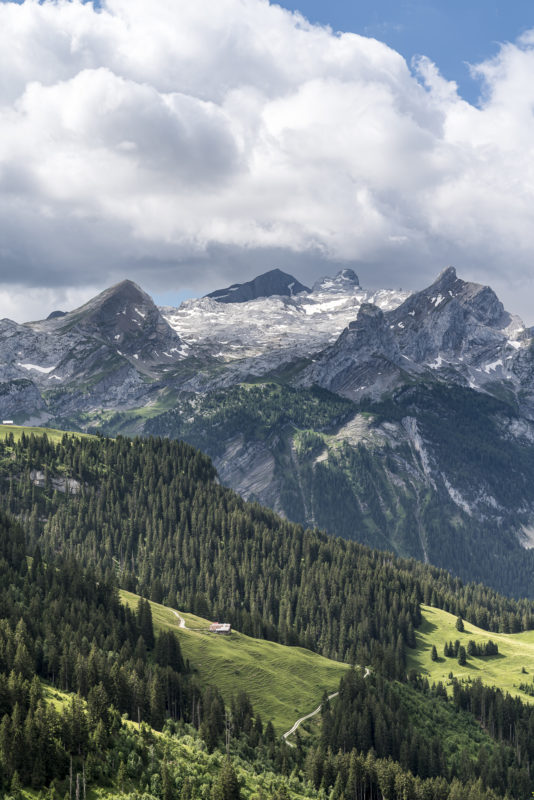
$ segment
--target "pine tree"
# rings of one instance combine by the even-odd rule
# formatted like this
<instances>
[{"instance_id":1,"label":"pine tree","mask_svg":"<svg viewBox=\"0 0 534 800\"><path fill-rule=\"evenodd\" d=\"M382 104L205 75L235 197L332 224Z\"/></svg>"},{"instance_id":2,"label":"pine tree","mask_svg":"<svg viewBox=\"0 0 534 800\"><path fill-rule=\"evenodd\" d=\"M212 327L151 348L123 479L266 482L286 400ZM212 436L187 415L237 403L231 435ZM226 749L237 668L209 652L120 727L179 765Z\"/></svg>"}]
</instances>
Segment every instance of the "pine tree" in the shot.
<instances>
[{"instance_id":1,"label":"pine tree","mask_svg":"<svg viewBox=\"0 0 534 800\"><path fill-rule=\"evenodd\" d=\"M274 742L275 738L275 734L274 727L271 720L266 723L264 735L265 742L269 743Z\"/></svg>"},{"instance_id":2,"label":"pine tree","mask_svg":"<svg viewBox=\"0 0 534 800\"><path fill-rule=\"evenodd\" d=\"M165 717L165 698L162 686L159 672L157 672L151 681L149 697L150 701L150 716L152 727L158 730L162 729Z\"/></svg>"},{"instance_id":3,"label":"pine tree","mask_svg":"<svg viewBox=\"0 0 534 800\"><path fill-rule=\"evenodd\" d=\"M154 649L155 641L151 609L149 601L143 598L140 598L138 603L137 614L138 625L140 634L142 637L148 650Z\"/></svg>"},{"instance_id":4,"label":"pine tree","mask_svg":"<svg viewBox=\"0 0 534 800\"><path fill-rule=\"evenodd\" d=\"M11 784L11 794L14 800L20 800L21 796L22 789L22 785L20 780L18 771L15 770L12 777Z\"/></svg>"},{"instance_id":5,"label":"pine tree","mask_svg":"<svg viewBox=\"0 0 534 800\"><path fill-rule=\"evenodd\" d=\"M222 796L222 800L240 800L241 796L240 787L238 779L230 759L226 757L223 762L219 777Z\"/></svg>"},{"instance_id":6,"label":"pine tree","mask_svg":"<svg viewBox=\"0 0 534 800\"><path fill-rule=\"evenodd\" d=\"M126 780L126 769L125 764L122 758L121 759L117 775L117 785L121 793L123 794Z\"/></svg>"},{"instance_id":7,"label":"pine tree","mask_svg":"<svg viewBox=\"0 0 534 800\"><path fill-rule=\"evenodd\" d=\"M175 800L175 793L169 769L165 761L162 768L162 800Z\"/></svg>"}]
</instances>

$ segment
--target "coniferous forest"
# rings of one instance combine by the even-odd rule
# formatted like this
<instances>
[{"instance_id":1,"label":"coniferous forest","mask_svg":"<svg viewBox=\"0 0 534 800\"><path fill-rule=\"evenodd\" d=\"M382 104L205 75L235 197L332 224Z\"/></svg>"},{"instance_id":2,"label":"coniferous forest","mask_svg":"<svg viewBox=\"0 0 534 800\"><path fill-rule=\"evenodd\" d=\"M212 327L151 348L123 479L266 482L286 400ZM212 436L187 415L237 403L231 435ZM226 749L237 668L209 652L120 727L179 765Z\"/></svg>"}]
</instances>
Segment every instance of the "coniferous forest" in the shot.
<instances>
[{"instance_id":1,"label":"coniferous forest","mask_svg":"<svg viewBox=\"0 0 534 800\"><path fill-rule=\"evenodd\" d=\"M0 521L0 774L3 795L16 797L27 786L53 797L83 798L96 785L139 798L173 800L193 798L324 796L353 800L526 798L534 788L534 707L480 683L433 686L406 668L406 657L421 621L420 603L442 608L489 631L516 632L534 628L534 604L510 600L481 585L464 585L444 571L301 528L219 486L211 461L189 445L163 439L130 440L64 436L60 442L25 435L0 442L0 476L3 511ZM226 707L217 686L202 688L172 633L154 630L149 600L213 619L228 619L238 629L253 636L301 646L369 670L351 669L341 681L339 700L323 704L321 724L289 748L267 720L262 720L237 684L234 701ZM119 586L143 596L134 612L119 602ZM194 751L205 766L193 775L186 772Z\"/></svg>"}]
</instances>

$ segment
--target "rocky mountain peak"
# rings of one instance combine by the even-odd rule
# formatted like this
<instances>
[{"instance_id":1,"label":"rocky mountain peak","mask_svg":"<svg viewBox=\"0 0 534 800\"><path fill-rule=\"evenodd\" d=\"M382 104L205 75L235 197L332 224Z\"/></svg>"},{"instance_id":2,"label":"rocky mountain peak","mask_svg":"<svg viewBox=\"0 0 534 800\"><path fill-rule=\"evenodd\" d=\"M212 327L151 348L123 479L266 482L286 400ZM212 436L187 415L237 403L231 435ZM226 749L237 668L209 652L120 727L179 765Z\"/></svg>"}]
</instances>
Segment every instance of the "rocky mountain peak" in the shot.
<instances>
[{"instance_id":1,"label":"rocky mountain peak","mask_svg":"<svg viewBox=\"0 0 534 800\"><path fill-rule=\"evenodd\" d=\"M446 307L451 300L458 304L466 321L494 328L504 328L510 324L511 318L506 312L501 302L493 290L488 286L462 280L457 276L456 271L453 267L447 267L428 288L414 294L398 310L398 319L402 317L403 313L412 312L412 316L419 317L421 313L426 315L430 312L434 318L436 312L444 312L451 313L452 309Z\"/></svg>"},{"instance_id":2,"label":"rocky mountain peak","mask_svg":"<svg viewBox=\"0 0 534 800\"><path fill-rule=\"evenodd\" d=\"M377 306L372 303L366 302L361 304L355 321L351 322L336 344L342 347L352 347L361 354L365 351L367 354L379 352L386 357L394 360L398 354L397 346L390 327L387 323L388 316Z\"/></svg>"},{"instance_id":3,"label":"rocky mountain peak","mask_svg":"<svg viewBox=\"0 0 534 800\"><path fill-rule=\"evenodd\" d=\"M66 314L60 316L56 315L43 322L30 324L34 330L72 337L83 336L104 343L116 354L133 358L136 362L164 363L176 359L181 346L180 338L164 319L150 296L131 280L124 280L105 290L82 306Z\"/></svg>"},{"instance_id":4,"label":"rocky mountain peak","mask_svg":"<svg viewBox=\"0 0 534 800\"><path fill-rule=\"evenodd\" d=\"M358 311L357 319L349 324L349 329L353 329L355 330L363 326L367 327L369 323L382 324L384 316L383 311L377 306L372 303L363 302Z\"/></svg>"},{"instance_id":5,"label":"rocky mountain peak","mask_svg":"<svg viewBox=\"0 0 534 800\"><path fill-rule=\"evenodd\" d=\"M457 276L456 269L452 266L448 266L440 272L438 276L428 289L429 292L432 289L450 289L459 280Z\"/></svg>"},{"instance_id":6,"label":"rocky mountain peak","mask_svg":"<svg viewBox=\"0 0 534 800\"><path fill-rule=\"evenodd\" d=\"M351 283L359 286L359 279L357 275L351 268L346 268L341 270L337 273L336 278L341 281Z\"/></svg>"},{"instance_id":7,"label":"rocky mountain peak","mask_svg":"<svg viewBox=\"0 0 534 800\"><path fill-rule=\"evenodd\" d=\"M325 350L309 372L315 383L355 398L364 391L373 396L384 390L386 369L377 361L378 355L390 364L396 364L400 371L396 375L388 367L389 379L403 381L406 373L415 376L430 371L474 388L479 388L501 379L513 379L515 369L522 373L524 369L517 366L525 351L523 341L527 335L521 321L507 313L491 287L461 280L453 267L447 267L430 286L412 295L396 308L385 312L370 303L362 303L356 318L341 335L335 345ZM372 365L376 367L376 382L372 375Z\"/></svg>"},{"instance_id":8,"label":"rocky mountain peak","mask_svg":"<svg viewBox=\"0 0 534 800\"><path fill-rule=\"evenodd\" d=\"M108 331L115 331L115 327L124 330L132 323L137 325L137 320L145 319L148 313L155 316L159 316L159 312L152 300L143 290L130 280L125 280L106 289L83 305L64 315L49 318L47 327L53 326L54 330L62 330L69 329L75 326L86 331L98 331L105 336Z\"/></svg>"},{"instance_id":9,"label":"rocky mountain peak","mask_svg":"<svg viewBox=\"0 0 534 800\"><path fill-rule=\"evenodd\" d=\"M124 280L119 283L112 286L102 292L79 309L75 313L87 311L93 313L101 309L109 314L133 306L140 305L157 309L149 295L144 292L137 284L130 280Z\"/></svg>"},{"instance_id":10,"label":"rocky mountain peak","mask_svg":"<svg viewBox=\"0 0 534 800\"><path fill-rule=\"evenodd\" d=\"M351 268L340 269L334 277L325 276L316 281L313 287L312 291L317 293L332 292L341 292L353 289L360 289L359 279L356 273Z\"/></svg>"},{"instance_id":11,"label":"rocky mountain peak","mask_svg":"<svg viewBox=\"0 0 534 800\"><path fill-rule=\"evenodd\" d=\"M302 284L293 276L276 268L258 276L252 280L241 284L234 284L224 289L215 291L205 296L222 303L242 303L264 297L279 296L292 296L304 292L310 293L310 289Z\"/></svg>"}]
</instances>

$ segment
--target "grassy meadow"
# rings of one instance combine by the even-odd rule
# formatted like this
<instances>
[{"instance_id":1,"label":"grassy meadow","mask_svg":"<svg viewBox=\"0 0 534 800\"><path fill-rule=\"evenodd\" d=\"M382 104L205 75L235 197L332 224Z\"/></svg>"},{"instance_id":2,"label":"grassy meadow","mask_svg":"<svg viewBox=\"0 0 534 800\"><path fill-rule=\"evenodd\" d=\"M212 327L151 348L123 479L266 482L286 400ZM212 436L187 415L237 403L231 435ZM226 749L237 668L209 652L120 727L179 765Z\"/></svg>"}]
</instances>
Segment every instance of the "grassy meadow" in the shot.
<instances>
[{"instance_id":1,"label":"grassy meadow","mask_svg":"<svg viewBox=\"0 0 534 800\"><path fill-rule=\"evenodd\" d=\"M193 615L182 613L187 626L196 630L180 629L179 620L170 608L150 602L155 630L170 629L177 633L184 659L188 659L202 685L217 685L227 703L239 689L245 690L264 721L271 719L277 733L281 734L292 726L296 719L315 709L319 704L325 690L330 693L336 690L341 677L350 665L333 661L305 649L252 638L235 631L229 636L208 633L209 622ZM122 601L135 609L139 599L137 595L121 590Z\"/></svg>"},{"instance_id":2,"label":"grassy meadow","mask_svg":"<svg viewBox=\"0 0 534 800\"><path fill-rule=\"evenodd\" d=\"M51 428L16 425L0 425L0 438L4 439L11 433L13 434L15 441L19 441L23 433L27 436L35 435L40 436L46 435L51 442L60 442L67 432L69 436L80 437L85 437L89 435L87 434L69 431L56 430Z\"/></svg>"},{"instance_id":3,"label":"grassy meadow","mask_svg":"<svg viewBox=\"0 0 534 800\"><path fill-rule=\"evenodd\" d=\"M518 690L521 683L532 683L534 679L534 631L510 634L488 632L464 620L464 632L459 632L456 628L457 617L444 611L424 605L421 607L424 621L416 632L416 650L407 650L408 660L407 668L414 668L429 678L430 683L441 681L446 685L450 672L458 679L481 679L486 685L499 687L503 690L520 697L527 702L534 702L534 698ZM450 641L454 643L457 638L466 649L470 639L481 645L489 640L497 644L499 652L497 656L476 657L468 656L466 666L460 666L456 658L444 658L444 644ZM432 661L431 656L432 645L436 646L439 661Z\"/></svg>"}]
</instances>

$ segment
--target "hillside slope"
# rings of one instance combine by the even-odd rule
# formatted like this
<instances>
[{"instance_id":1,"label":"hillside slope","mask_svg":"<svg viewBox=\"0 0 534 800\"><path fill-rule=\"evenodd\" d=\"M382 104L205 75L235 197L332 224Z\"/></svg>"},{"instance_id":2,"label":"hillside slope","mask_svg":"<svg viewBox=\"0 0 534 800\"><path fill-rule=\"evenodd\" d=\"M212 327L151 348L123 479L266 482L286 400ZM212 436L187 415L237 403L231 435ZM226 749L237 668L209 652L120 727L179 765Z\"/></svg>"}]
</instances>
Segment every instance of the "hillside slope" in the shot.
<instances>
[{"instance_id":1,"label":"hillside slope","mask_svg":"<svg viewBox=\"0 0 534 800\"><path fill-rule=\"evenodd\" d=\"M328 532L447 568L465 580L478 580L515 596L534 596L534 551L530 550L534 509L534 484L531 479L534 464L534 426L506 401L469 389L433 381L421 381L394 391L386 400L355 403L324 390L295 388L274 383L247 385L221 390L194 401L184 399L179 406L145 423L146 432L183 438L211 455L222 481L238 490L246 499L258 500L300 524L320 527Z\"/></svg>"},{"instance_id":2,"label":"hillside slope","mask_svg":"<svg viewBox=\"0 0 534 800\"><path fill-rule=\"evenodd\" d=\"M112 785L116 794L138 791L154 799L221 795L223 781L235 781L235 769L244 778L243 800L260 790L277 799L335 789L356 800L356 776L362 787L362 800L374 800L380 792L394 800L457 800L466 796L481 800L522 799L534 789L530 771L534 758L534 708L489 687L456 685L449 701L443 687L432 688L414 675L406 682L406 656L416 643L421 601L453 611L494 631L534 628L534 605L525 601L515 603L482 586L464 585L443 571L367 549L359 544L307 531L217 485L211 461L188 445L171 441L62 437L60 442L25 434L0 440L0 494L3 504L19 516L20 524L0 514L0 685L5 709L0 740L0 791L22 784L40 789L54 779L61 798L69 791L70 763L75 787L86 776L93 786ZM340 681L340 701L324 705L319 733L292 749L279 739L240 689L247 683L269 715L266 694L283 693L276 684L296 677L296 691L316 693L330 682L330 669ZM186 619L204 629L207 617L231 620L257 638L239 635L221 640L196 631L173 633L178 619L164 604L195 610L203 619ZM206 752L223 748L228 711L233 722L229 750L237 765L198 756L198 734ZM57 710L43 703L38 677L71 694L72 703ZM119 602L116 582L151 596L153 603L128 596L136 611ZM320 652L374 666L369 675L320 658ZM309 643L312 654L283 644ZM328 678L306 675L327 665ZM134 731L121 715L143 723ZM293 690L283 699L297 709ZM274 772L268 786L257 776ZM211 685L218 675L223 687ZM237 699L224 702L236 690Z\"/></svg>"},{"instance_id":3,"label":"hillside slope","mask_svg":"<svg viewBox=\"0 0 534 800\"><path fill-rule=\"evenodd\" d=\"M0 741L0 797L16 800L43 797L52 798L139 798L140 794L148 800L220 794L225 779L241 778L244 799L262 789L283 790L283 797L315 796L312 788L287 779L277 765L283 752L290 770L297 762L267 724L264 730L245 696L241 718L234 717L231 743L234 765L230 769L219 748L223 741L225 706L215 685L204 691L183 661L177 639L167 630L155 636L148 603L139 599L133 611L121 604L111 575L106 579L74 561L59 557L44 564L37 550L30 559L21 526L0 511L0 688L3 705Z\"/></svg>"},{"instance_id":4,"label":"hillside slope","mask_svg":"<svg viewBox=\"0 0 534 800\"><path fill-rule=\"evenodd\" d=\"M118 571L122 587L146 595L150 599L216 619L224 617L243 633L309 648L335 660L377 666L394 676L404 674L403 643L410 643L420 620L419 601L430 602L497 631L505 619L518 630L533 627L534 607L531 602L514 603L482 587L464 586L445 572L373 551L359 544L305 530L258 505L244 502L238 495L218 484L211 460L188 445L164 439L110 439L65 437L57 444L44 437L24 436L17 442L10 436L0 442L0 491L5 508L27 522L30 547L40 546L45 559L61 552L105 571Z\"/></svg>"},{"instance_id":5,"label":"hillside slope","mask_svg":"<svg viewBox=\"0 0 534 800\"><path fill-rule=\"evenodd\" d=\"M271 720L278 734L290 728L298 717L318 706L325 691L329 693L337 689L341 677L350 665L332 661L301 647L289 647L273 642L255 639L233 630L229 637L208 633L209 622L195 615L186 615L187 629L180 628L179 620L170 608L151 602L152 616L156 630L170 630L178 636L183 657L187 659L202 686L214 685L218 687L226 703L230 703L232 697L238 690L245 691L264 721ZM121 598L132 610L137 607L139 596L121 590Z\"/></svg>"},{"instance_id":6,"label":"hillside slope","mask_svg":"<svg viewBox=\"0 0 534 800\"><path fill-rule=\"evenodd\" d=\"M423 621L416 634L416 648L408 653L407 666L428 677L431 682L443 682L446 686L450 681L450 674L459 680L480 680L488 686L496 686L514 696L520 697L524 702L534 702L534 632L510 633L490 633L465 620L463 632L456 630L457 617L442 610L423 605L422 610ZM457 640L467 649L469 641L473 641L478 645L483 645L490 640L498 646L498 654L493 656L468 656L465 666L460 665L457 658L444 656L444 645ZM432 661L431 652L433 644L436 648L438 656L437 661ZM520 689L521 685L531 687L532 694Z\"/></svg>"}]
</instances>

